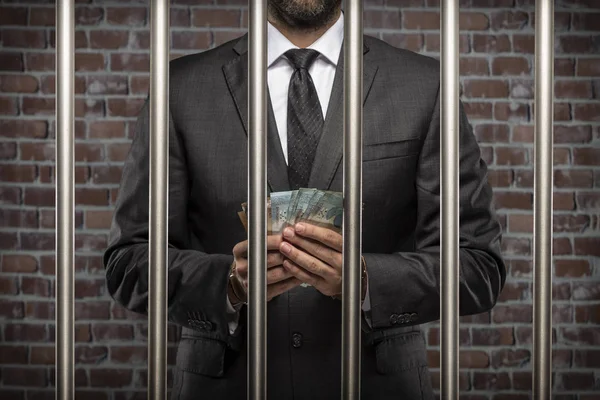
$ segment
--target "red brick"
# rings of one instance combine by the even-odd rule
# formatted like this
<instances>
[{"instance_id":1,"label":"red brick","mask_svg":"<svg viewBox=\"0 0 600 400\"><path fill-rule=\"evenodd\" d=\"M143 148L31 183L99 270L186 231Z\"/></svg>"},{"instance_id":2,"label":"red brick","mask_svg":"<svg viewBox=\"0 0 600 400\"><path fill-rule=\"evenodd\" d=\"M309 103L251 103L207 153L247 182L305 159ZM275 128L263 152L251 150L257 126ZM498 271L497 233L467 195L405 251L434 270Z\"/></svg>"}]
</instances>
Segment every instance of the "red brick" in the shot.
<instances>
[{"instance_id":1,"label":"red brick","mask_svg":"<svg viewBox=\"0 0 600 400\"><path fill-rule=\"evenodd\" d=\"M120 71L143 72L149 72L150 60L148 54L122 53L118 53L116 54L111 54L110 59L110 63L112 71Z\"/></svg>"},{"instance_id":2,"label":"red brick","mask_svg":"<svg viewBox=\"0 0 600 400\"><path fill-rule=\"evenodd\" d=\"M521 305L511 304L510 306L506 305L498 305L492 310L493 320L496 323L532 323L532 305Z\"/></svg>"},{"instance_id":3,"label":"red brick","mask_svg":"<svg viewBox=\"0 0 600 400\"><path fill-rule=\"evenodd\" d=\"M26 187L24 195L24 204L27 205L54 207L54 188L50 187Z\"/></svg>"},{"instance_id":4,"label":"red brick","mask_svg":"<svg viewBox=\"0 0 600 400\"><path fill-rule=\"evenodd\" d=\"M529 108L527 104L512 103L496 102L494 106L494 118L499 121L518 121L527 120L529 111Z\"/></svg>"},{"instance_id":5,"label":"red brick","mask_svg":"<svg viewBox=\"0 0 600 400\"><path fill-rule=\"evenodd\" d=\"M7 324L4 331L4 337L5 341L10 342L18 341L19 342L23 341L30 342L42 342L47 341L48 337L45 325L34 323L22 324L24 323L11 323Z\"/></svg>"},{"instance_id":6,"label":"red brick","mask_svg":"<svg viewBox=\"0 0 600 400\"><path fill-rule=\"evenodd\" d=\"M496 11L491 13L491 30L519 30L524 29L527 25L529 17L527 13L519 11Z\"/></svg>"},{"instance_id":7,"label":"red brick","mask_svg":"<svg viewBox=\"0 0 600 400\"><path fill-rule=\"evenodd\" d=\"M19 110L17 101L19 100L15 97L0 97L0 115L17 115Z\"/></svg>"},{"instance_id":8,"label":"red brick","mask_svg":"<svg viewBox=\"0 0 600 400\"><path fill-rule=\"evenodd\" d=\"M130 341L134 339L133 326L127 324L107 323L95 323L92 328L93 336L97 341L105 341L109 340L111 341L115 340Z\"/></svg>"},{"instance_id":9,"label":"red brick","mask_svg":"<svg viewBox=\"0 0 600 400\"><path fill-rule=\"evenodd\" d=\"M17 157L17 147L16 142L0 142L0 160L15 160Z\"/></svg>"},{"instance_id":10,"label":"red brick","mask_svg":"<svg viewBox=\"0 0 600 400\"><path fill-rule=\"evenodd\" d=\"M27 25L27 7L18 7L4 6L0 6L0 26L4 27L12 25L20 26Z\"/></svg>"},{"instance_id":11,"label":"red brick","mask_svg":"<svg viewBox=\"0 0 600 400\"><path fill-rule=\"evenodd\" d=\"M467 102L462 103L464 104L465 111L469 119L473 121L480 119L491 119L493 114L492 107L492 103L474 102Z\"/></svg>"},{"instance_id":12,"label":"red brick","mask_svg":"<svg viewBox=\"0 0 600 400\"><path fill-rule=\"evenodd\" d=\"M128 369L90 369L90 382L92 387L113 388L129 387L132 382L132 370Z\"/></svg>"},{"instance_id":13,"label":"red brick","mask_svg":"<svg viewBox=\"0 0 600 400\"><path fill-rule=\"evenodd\" d=\"M118 364L135 365L147 365L147 351L146 346L141 347L139 346L131 347L133 346L111 346L111 354L110 361Z\"/></svg>"},{"instance_id":14,"label":"red brick","mask_svg":"<svg viewBox=\"0 0 600 400\"><path fill-rule=\"evenodd\" d=\"M213 32L213 45L216 46L220 45L240 37L243 34L238 31L230 31L221 30ZM176 56L173 52L171 56Z\"/></svg>"},{"instance_id":15,"label":"red brick","mask_svg":"<svg viewBox=\"0 0 600 400\"><path fill-rule=\"evenodd\" d=\"M145 98L131 98L119 99L115 98L108 100L108 115L115 117L137 117L142 107L145 102Z\"/></svg>"},{"instance_id":16,"label":"red brick","mask_svg":"<svg viewBox=\"0 0 600 400\"><path fill-rule=\"evenodd\" d=\"M0 71L22 71L24 67L22 59L22 54L18 52L11 52L4 50L0 53Z\"/></svg>"},{"instance_id":17,"label":"red brick","mask_svg":"<svg viewBox=\"0 0 600 400\"><path fill-rule=\"evenodd\" d=\"M37 387L45 387L48 381L46 372L47 372L45 368L33 368L11 367L4 366L1 371L3 382L8 383L12 386L24 386L28 388Z\"/></svg>"},{"instance_id":18,"label":"red brick","mask_svg":"<svg viewBox=\"0 0 600 400\"><path fill-rule=\"evenodd\" d=\"M556 187L563 188L585 188L593 186L593 175L592 170L554 170L554 183Z\"/></svg>"},{"instance_id":19,"label":"red brick","mask_svg":"<svg viewBox=\"0 0 600 400\"><path fill-rule=\"evenodd\" d=\"M38 232L20 232L21 244L21 248L24 250L55 250L55 237L54 233Z\"/></svg>"},{"instance_id":20,"label":"red brick","mask_svg":"<svg viewBox=\"0 0 600 400\"><path fill-rule=\"evenodd\" d=\"M440 329L437 327L430 327L427 337L427 344L430 346L439 346L440 342ZM471 346L471 340L469 330L468 328L461 328L459 331L459 346Z\"/></svg>"},{"instance_id":21,"label":"red brick","mask_svg":"<svg viewBox=\"0 0 600 400\"><path fill-rule=\"evenodd\" d=\"M22 319L24 316L24 305L22 301L14 301L6 299L0 299L0 317L11 320L16 319ZM6 340L10 340L10 336L6 333ZM0 233L0 239L3 239L2 235L4 234ZM12 325L8 325L7 332L9 328Z\"/></svg>"},{"instance_id":22,"label":"red brick","mask_svg":"<svg viewBox=\"0 0 600 400\"><path fill-rule=\"evenodd\" d=\"M199 27L237 28L241 26L241 11L234 9L209 9L204 8L192 10L192 26ZM400 12L390 11L386 13L392 16L387 16L378 23L380 23L395 19L398 20L396 24L391 26L393 28L400 28L399 13ZM371 20L368 16L374 11L368 10L365 13L365 27L367 27L367 21Z\"/></svg>"},{"instance_id":23,"label":"red brick","mask_svg":"<svg viewBox=\"0 0 600 400\"><path fill-rule=\"evenodd\" d=\"M104 55L99 53L75 53L75 68L76 72L92 72L101 71L105 69L105 62Z\"/></svg>"},{"instance_id":24,"label":"red brick","mask_svg":"<svg viewBox=\"0 0 600 400\"><path fill-rule=\"evenodd\" d=\"M102 94L113 95L121 94L126 95L128 91L127 76L111 75L106 75L104 76L88 76L86 84L87 88L87 93L94 95Z\"/></svg>"},{"instance_id":25,"label":"red brick","mask_svg":"<svg viewBox=\"0 0 600 400\"><path fill-rule=\"evenodd\" d=\"M596 237L576 237L574 239L575 247L575 255L586 256L600 257L600 240Z\"/></svg>"},{"instance_id":26,"label":"red brick","mask_svg":"<svg viewBox=\"0 0 600 400\"><path fill-rule=\"evenodd\" d=\"M586 58L580 57L582 58L578 58L577 65L577 76L585 76L596 77L600 75L600 59L596 58Z\"/></svg>"},{"instance_id":27,"label":"red brick","mask_svg":"<svg viewBox=\"0 0 600 400\"><path fill-rule=\"evenodd\" d=\"M55 65L55 57L53 53L26 53L25 57L25 61L28 71L54 71Z\"/></svg>"},{"instance_id":28,"label":"red brick","mask_svg":"<svg viewBox=\"0 0 600 400\"><path fill-rule=\"evenodd\" d=\"M119 49L127 46L129 39L129 31L111 30L91 30L90 33L90 47L94 49Z\"/></svg>"},{"instance_id":29,"label":"red brick","mask_svg":"<svg viewBox=\"0 0 600 400\"><path fill-rule=\"evenodd\" d=\"M527 300L530 299L530 295L531 289L529 284L521 282L507 282L503 288L498 298L498 302L507 302Z\"/></svg>"},{"instance_id":30,"label":"red brick","mask_svg":"<svg viewBox=\"0 0 600 400\"><path fill-rule=\"evenodd\" d=\"M109 319L110 302L104 301L97 301L86 300L82 301L75 301L75 318L78 320L90 319L97 320L105 320Z\"/></svg>"},{"instance_id":31,"label":"red brick","mask_svg":"<svg viewBox=\"0 0 600 400\"><path fill-rule=\"evenodd\" d=\"M34 277L25 277L25 276L21 278L21 290L23 294L34 295L40 297L49 297L51 284L50 280L44 278Z\"/></svg>"},{"instance_id":32,"label":"red brick","mask_svg":"<svg viewBox=\"0 0 600 400\"><path fill-rule=\"evenodd\" d=\"M55 11L55 7L31 7L30 10L29 20L29 24L33 26L55 26L56 20Z\"/></svg>"},{"instance_id":33,"label":"red brick","mask_svg":"<svg viewBox=\"0 0 600 400\"><path fill-rule=\"evenodd\" d=\"M509 187L513 180L513 176L511 171L497 170L488 170L488 181L492 187L497 188L505 187Z\"/></svg>"},{"instance_id":34,"label":"red brick","mask_svg":"<svg viewBox=\"0 0 600 400\"><path fill-rule=\"evenodd\" d=\"M555 260L555 274L557 277L574 278L580 278L590 276L591 272L590 265L587 260Z\"/></svg>"},{"instance_id":35,"label":"red brick","mask_svg":"<svg viewBox=\"0 0 600 400\"><path fill-rule=\"evenodd\" d=\"M592 166L596 166L600 165L600 148L579 147L581 148L573 148L573 163L576 165Z\"/></svg>"},{"instance_id":36,"label":"red brick","mask_svg":"<svg viewBox=\"0 0 600 400\"><path fill-rule=\"evenodd\" d=\"M555 81L555 96L558 98L581 99L592 99L592 87L591 82L575 81Z\"/></svg>"},{"instance_id":37,"label":"red brick","mask_svg":"<svg viewBox=\"0 0 600 400\"><path fill-rule=\"evenodd\" d=\"M527 59L522 57L497 57L493 59L492 66L492 75L526 75L531 72L531 68Z\"/></svg>"},{"instance_id":38,"label":"red brick","mask_svg":"<svg viewBox=\"0 0 600 400\"><path fill-rule=\"evenodd\" d=\"M574 118L581 121L587 121L600 122L600 104L592 103L586 104L574 104Z\"/></svg>"},{"instance_id":39,"label":"red brick","mask_svg":"<svg viewBox=\"0 0 600 400\"><path fill-rule=\"evenodd\" d=\"M22 100L22 113L29 115L40 115L53 116L55 113L55 102L54 98L28 97L24 97Z\"/></svg>"},{"instance_id":40,"label":"red brick","mask_svg":"<svg viewBox=\"0 0 600 400\"><path fill-rule=\"evenodd\" d=\"M28 350L27 346L10 346L0 345L0 363L5 364L27 364L27 358Z\"/></svg>"},{"instance_id":41,"label":"red brick","mask_svg":"<svg viewBox=\"0 0 600 400\"><path fill-rule=\"evenodd\" d=\"M397 33L383 33L383 40L388 43L395 47L398 47L417 52L423 48L424 43L424 39L422 34L409 34Z\"/></svg>"},{"instance_id":42,"label":"red brick","mask_svg":"<svg viewBox=\"0 0 600 400\"><path fill-rule=\"evenodd\" d=\"M592 139L591 126L587 125L554 125L554 143L589 143Z\"/></svg>"},{"instance_id":43,"label":"red brick","mask_svg":"<svg viewBox=\"0 0 600 400\"><path fill-rule=\"evenodd\" d=\"M590 391L595 389L595 378L593 372L578 372L570 371L568 372L557 372L555 378L556 382L555 387L557 391L567 390L568 391Z\"/></svg>"},{"instance_id":44,"label":"red brick","mask_svg":"<svg viewBox=\"0 0 600 400\"><path fill-rule=\"evenodd\" d=\"M144 26L146 22L147 11L146 7L106 7L106 19L107 23L115 25L123 25L131 27L134 26Z\"/></svg>"},{"instance_id":45,"label":"red brick","mask_svg":"<svg viewBox=\"0 0 600 400\"><path fill-rule=\"evenodd\" d=\"M459 68L461 76L485 76L489 75L489 67L488 62L486 59L479 57L465 58L467 57L461 57L459 61L460 63Z\"/></svg>"},{"instance_id":46,"label":"red brick","mask_svg":"<svg viewBox=\"0 0 600 400\"><path fill-rule=\"evenodd\" d=\"M37 79L33 76L29 75L2 75L0 78L0 91L8 93L35 93L38 89L38 83Z\"/></svg>"},{"instance_id":47,"label":"red brick","mask_svg":"<svg viewBox=\"0 0 600 400\"><path fill-rule=\"evenodd\" d=\"M32 273L37 271L37 260L33 256L22 254L16 255L12 255L4 254L1 259L0 268L2 272L11 273Z\"/></svg>"},{"instance_id":48,"label":"red brick","mask_svg":"<svg viewBox=\"0 0 600 400\"><path fill-rule=\"evenodd\" d=\"M594 36L558 36L557 39L557 54L571 54L586 53L590 54L595 51Z\"/></svg>"},{"instance_id":49,"label":"red brick","mask_svg":"<svg viewBox=\"0 0 600 400\"><path fill-rule=\"evenodd\" d=\"M527 149L510 147L509 147L496 147L496 165L510 165L512 166L517 165L524 165L528 164Z\"/></svg>"},{"instance_id":50,"label":"red brick","mask_svg":"<svg viewBox=\"0 0 600 400\"><path fill-rule=\"evenodd\" d=\"M102 120L98 121L94 121L90 122L89 129L89 137L93 139L105 139L118 138L118 139L126 137L125 126L125 122L121 121L105 121Z\"/></svg>"},{"instance_id":51,"label":"red brick","mask_svg":"<svg viewBox=\"0 0 600 400\"><path fill-rule=\"evenodd\" d=\"M576 194L577 202L577 206L578 210L596 210L600 209L600 196L598 196L597 192L579 192Z\"/></svg>"},{"instance_id":52,"label":"red brick","mask_svg":"<svg viewBox=\"0 0 600 400\"><path fill-rule=\"evenodd\" d=\"M478 80L472 79L464 82L464 93L467 98L503 98L508 97L508 87L507 83L503 81L487 80Z\"/></svg>"},{"instance_id":53,"label":"red brick","mask_svg":"<svg viewBox=\"0 0 600 400\"><path fill-rule=\"evenodd\" d=\"M0 221L3 221L3 227L37 228L37 215L35 210L4 209L0 209Z\"/></svg>"},{"instance_id":54,"label":"red brick","mask_svg":"<svg viewBox=\"0 0 600 400\"><path fill-rule=\"evenodd\" d=\"M494 392L498 391L511 389L512 386L511 379L508 372L479 372L477 371L473 373L473 388L476 390L486 390L490 392Z\"/></svg>"},{"instance_id":55,"label":"red brick","mask_svg":"<svg viewBox=\"0 0 600 400\"><path fill-rule=\"evenodd\" d=\"M529 35L513 34L513 49L515 53L535 54L535 38L533 35Z\"/></svg>"},{"instance_id":56,"label":"red brick","mask_svg":"<svg viewBox=\"0 0 600 400\"><path fill-rule=\"evenodd\" d=\"M509 346L514 344L513 328L505 327L498 328L472 328L472 342L474 346Z\"/></svg>"},{"instance_id":57,"label":"red brick","mask_svg":"<svg viewBox=\"0 0 600 400\"><path fill-rule=\"evenodd\" d=\"M571 59L559 58L561 59L555 59L554 62L555 76L575 76L575 61Z\"/></svg>"},{"instance_id":58,"label":"red brick","mask_svg":"<svg viewBox=\"0 0 600 400\"><path fill-rule=\"evenodd\" d=\"M129 152L130 147L131 147L130 143L116 143L108 145L107 144L108 159L114 162L126 161L125 160Z\"/></svg>"},{"instance_id":59,"label":"red brick","mask_svg":"<svg viewBox=\"0 0 600 400\"><path fill-rule=\"evenodd\" d=\"M36 175L36 170L35 166L31 165L5 164L1 164L0 167L0 182L34 182Z\"/></svg>"},{"instance_id":60,"label":"red brick","mask_svg":"<svg viewBox=\"0 0 600 400\"><path fill-rule=\"evenodd\" d=\"M191 49L200 50L210 48L211 38L210 32L196 31L181 31L177 32L173 32L172 39L172 49Z\"/></svg>"},{"instance_id":61,"label":"red brick","mask_svg":"<svg viewBox=\"0 0 600 400\"><path fill-rule=\"evenodd\" d=\"M501 246L503 254L511 256L531 256L531 244L529 239L521 238L515 238L507 237L503 238Z\"/></svg>"},{"instance_id":62,"label":"red brick","mask_svg":"<svg viewBox=\"0 0 600 400\"><path fill-rule=\"evenodd\" d=\"M45 346L32 346L31 348L30 363L36 365L53 365L55 362L55 355L56 351L55 347Z\"/></svg>"},{"instance_id":63,"label":"red brick","mask_svg":"<svg viewBox=\"0 0 600 400\"><path fill-rule=\"evenodd\" d=\"M36 48L38 49L46 47L46 39L44 30L34 29L3 29L1 31L3 47L8 48Z\"/></svg>"},{"instance_id":64,"label":"red brick","mask_svg":"<svg viewBox=\"0 0 600 400\"><path fill-rule=\"evenodd\" d=\"M98 364L108 358L108 348L104 346L78 346L75 350L75 362L79 364Z\"/></svg>"},{"instance_id":65,"label":"red brick","mask_svg":"<svg viewBox=\"0 0 600 400\"><path fill-rule=\"evenodd\" d=\"M96 25L102 22L104 16L104 12L103 8L97 7L75 7L75 21L76 25Z\"/></svg>"},{"instance_id":66,"label":"red brick","mask_svg":"<svg viewBox=\"0 0 600 400\"><path fill-rule=\"evenodd\" d=\"M510 37L507 35L493 35L481 34L475 33L477 34L473 34L473 51L480 53L484 53L488 54L510 52L511 50L511 46Z\"/></svg>"}]
</instances>

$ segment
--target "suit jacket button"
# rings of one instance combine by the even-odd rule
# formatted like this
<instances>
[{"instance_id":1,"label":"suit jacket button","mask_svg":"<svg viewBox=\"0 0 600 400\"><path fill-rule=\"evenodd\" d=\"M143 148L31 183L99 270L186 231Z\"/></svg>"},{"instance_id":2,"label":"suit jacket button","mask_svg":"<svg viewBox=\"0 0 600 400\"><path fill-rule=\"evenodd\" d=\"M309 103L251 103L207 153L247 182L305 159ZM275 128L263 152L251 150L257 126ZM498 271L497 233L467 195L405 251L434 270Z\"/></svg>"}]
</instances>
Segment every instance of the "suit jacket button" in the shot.
<instances>
[{"instance_id":1,"label":"suit jacket button","mask_svg":"<svg viewBox=\"0 0 600 400\"><path fill-rule=\"evenodd\" d=\"M213 324L209 321L204 321L205 323L205 329L209 331L213 330Z\"/></svg>"},{"instance_id":2,"label":"suit jacket button","mask_svg":"<svg viewBox=\"0 0 600 400\"><path fill-rule=\"evenodd\" d=\"M398 319L399 324L403 324L407 322L406 319L406 314L401 314Z\"/></svg>"},{"instance_id":3,"label":"suit jacket button","mask_svg":"<svg viewBox=\"0 0 600 400\"><path fill-rule=\"evenodd\" d=\"M398 315L396 314L392 314L390 317L390 322L393 326L394 325L398 323Z\"/></svg>"},{"instance_id":4,"label":"suit jacket button","mask_svg":"<svg viewBox=\"0 0 600 400\"><path fill-rule=\"evenodd\" d=\"M418 319L418 315L416 313L412 313L410 316L410 320L413 322L417 321Z\"/></svg>"},{"instance_id":5,"label":"suit jacket button","mask_svg":"<svg viewBox=\"0 0 600 400\"><path fill-rule=\"evenodd\" d=\"M292 346L295 348L300 348L302 345L302 334L298 333L294 333L292 336Z\"/></svg>"}]
</instances>

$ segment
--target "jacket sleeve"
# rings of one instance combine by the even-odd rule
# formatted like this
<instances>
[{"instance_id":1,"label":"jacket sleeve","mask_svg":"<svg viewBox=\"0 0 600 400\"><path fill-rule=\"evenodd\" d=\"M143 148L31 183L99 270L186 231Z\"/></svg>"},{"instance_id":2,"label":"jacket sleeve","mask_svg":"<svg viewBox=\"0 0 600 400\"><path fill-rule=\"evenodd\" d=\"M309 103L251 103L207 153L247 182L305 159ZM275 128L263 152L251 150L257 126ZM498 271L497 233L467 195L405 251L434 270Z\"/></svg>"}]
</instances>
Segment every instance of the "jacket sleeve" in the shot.
<instances>
[{"instance_id":1,"label":"jacket sleeve","mask_svg":"<svg viewBox=\"0 0 600 400\"><path fill-rule=\"evenodd\" d=\"M171 322L197 330L202 330L204 336L226 341L228 334L226 307L226 287L230 266L233 260L233 255L210 254L197 250L191 250L187 216L189 188L189 179L182 142L176 131L172 118L169 115L169 182L168 205L168 318ZM109 246L104 255L107 285L110 295L128 310L146 315L148 306L149 268L149 118L148 101L145 102L138 119L131 148L125 163L111 229Z\"/></svg>"},{"instance_id":2,"label":"jacket sleeve","mask_svg":"<svg viewBox=\"0 0 600 400\"><path fill-rule=\"evenodd\" d=\"M417 210L414 251L389 254L364 254L368 270L372 328L380 329L398 325L407 326L439 320L440 312L440 109L438 92L430 123L419 158L416 176ZM492 192L487 180L487 167L481 157L479 148L461 103L460 109L459 150L459 188L459 252L460 266L446 265L442 267L449 271L459 267L459 315L470 315L488 311L494 306L506 279L506 272L500 249L501 228L496 218L492 203Z\"/></svg>"}]
</instances>

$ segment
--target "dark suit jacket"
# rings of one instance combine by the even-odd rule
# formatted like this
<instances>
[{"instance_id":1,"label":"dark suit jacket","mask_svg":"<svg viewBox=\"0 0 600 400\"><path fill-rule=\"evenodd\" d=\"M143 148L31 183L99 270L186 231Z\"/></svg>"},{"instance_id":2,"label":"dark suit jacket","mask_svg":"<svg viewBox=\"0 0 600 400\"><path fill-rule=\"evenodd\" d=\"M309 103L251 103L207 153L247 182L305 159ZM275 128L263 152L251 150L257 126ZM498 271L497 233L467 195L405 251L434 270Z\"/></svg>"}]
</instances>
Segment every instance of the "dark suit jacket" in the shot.
<instances>
[{"instance_id":1,"label":"dark suit jacket","mask_svg":"<svg viewBox=\"0 0 600 400\"><path fill-rule=\"evenodd\" d=\"M363 323L362 348L362 399L433 399L421 324L440 318L440 151L439 62L433 59L391 46L368 36L364 37L363 251L368 269L372 328ZM230 336L226 320L226 288L233 246L247 236L236 214L247 197L247 36L206 52L184 57L170 63L170 146L168 315L171 321L182 326L172 398L246 399L246 309L242 313L238 331ZM299 287L268 302L268 394L270 399L335 399L340 397L341 341L341 303L310 288ZM506 273L499 247L501 229L494 214L485 165L465 114L461 107L460 132L460 315L482 313L492 308L504 284ZM148 181L149 173L148 106L141 111L130 153L126 161L105 261L108 288L114 299L131 311L146 313L148 296ZM329 108L308 187L342 191L342 131L343 53L334 80ZM272 110L269 105L268 126L268 183L270 192L289 190L285 163Z\"/></svg>"}]
</instances>

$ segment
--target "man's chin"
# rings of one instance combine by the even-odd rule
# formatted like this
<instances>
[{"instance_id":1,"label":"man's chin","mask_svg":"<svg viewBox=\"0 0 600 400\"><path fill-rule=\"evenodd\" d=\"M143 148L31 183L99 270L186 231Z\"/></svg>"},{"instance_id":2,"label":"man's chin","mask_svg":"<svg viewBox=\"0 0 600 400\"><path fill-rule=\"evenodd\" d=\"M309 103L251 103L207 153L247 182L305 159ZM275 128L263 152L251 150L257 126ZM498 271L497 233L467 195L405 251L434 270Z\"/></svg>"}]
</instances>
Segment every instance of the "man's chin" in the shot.
<instances>
[{"instance_id":1,"label":"man's chin","mask_svg":"<svg viewBox=\"0 0 600 400\"><path fill-rule=\"evenodd\" d=\"M274 17L293 28L300 29L318 29L328 24L333 20L341 6L341 0L270 0L269 3L270 10Z\"/></svg>"}]
</instances>

